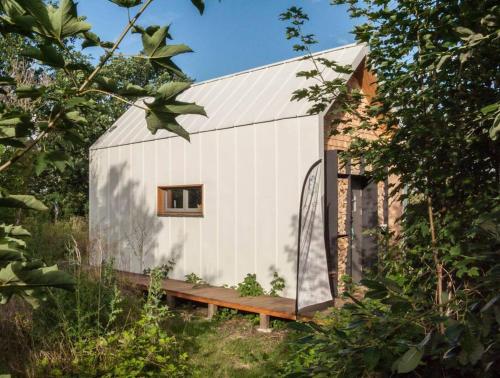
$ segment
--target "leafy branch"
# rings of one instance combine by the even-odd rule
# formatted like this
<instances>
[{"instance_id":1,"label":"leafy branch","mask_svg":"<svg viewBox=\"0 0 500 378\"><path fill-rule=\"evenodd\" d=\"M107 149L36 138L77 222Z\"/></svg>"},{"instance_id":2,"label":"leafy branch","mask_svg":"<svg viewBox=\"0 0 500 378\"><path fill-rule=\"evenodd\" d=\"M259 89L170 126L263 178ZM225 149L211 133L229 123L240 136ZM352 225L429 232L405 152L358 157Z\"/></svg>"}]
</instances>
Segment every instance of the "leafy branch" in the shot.
<instances>
[{"instance_id":1,"label":"leafy branch","mask_svg":"<svg viewBox=\"0 0 500 378\"><path fill-rule=\"evenodd\" d=\"M4 35L21 41L25 47L20 53L28 62L37 62L41 71L48 72L54 79L43 85L27 85L1 71L0 80L0 95L9 94L9 102L0 103L0 144L8 158L0 164L2 174L29 153L35 153L35 172L38 176L50 164L62 171L70 159L64 148L81 142L80 132L84 125L89 125L86 115L96 111L94 98L98 95L106 101L114 99L128 105L137 107L144 111L148 127L153 134L160 129L165 129L189 140L189 135L175 119L182 114L194 114L205 115L203 108L193 103L185 103L177 100L177 96L189 88L191 83L171 81L157 88L152 85L140 86L127 82L120 86L107 76L105 69L127 34L132 30L142 36L143 48L140 57L145 59L158 73L163 71L183 77L182 71L171 60L174 56L191 51L188 46L166 43L171 38L168 32L169 27L151 26L143 28L136 23L154 0L112 0L119 6L129 8L141 5L134 17L128 17L126 25L115 43L106 42L90 30L92 26L77 14L77 4L72 0L60 0L57 6L47 4L42 0L5 0L0 3L0 32ZM24 237L29 237L29 233L10 225L3 225L0 231L0 302L5 303L14 293L34 302L39 294L38 287L53 287L70 288L73 282L70 276L26 255ZM43 204L31 196L10 194L0 187L0 206L17 209L48 210ZM95 67L83 59L81 50L91 46L101 46L105 52ZM204 4L203 0L191 0L199 11L203 12ZM50 135L54 135L57 143L40 143ZM152 99L139 104L134 100L146 96ZM30 101L32 106L19 106L19 100Z\"/></svg>"}]
</instances>

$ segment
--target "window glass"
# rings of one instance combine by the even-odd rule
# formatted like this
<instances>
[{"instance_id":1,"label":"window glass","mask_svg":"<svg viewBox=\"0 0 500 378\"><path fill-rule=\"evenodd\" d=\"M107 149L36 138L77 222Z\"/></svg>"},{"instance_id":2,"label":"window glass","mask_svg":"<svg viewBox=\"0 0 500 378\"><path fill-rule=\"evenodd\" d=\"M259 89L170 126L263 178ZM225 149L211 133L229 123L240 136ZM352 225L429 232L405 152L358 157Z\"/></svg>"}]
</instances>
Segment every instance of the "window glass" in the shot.
<instances>
[{"instance_id":1,"label":"window glass","mask_svg":"<svg viewBox=\"0 0 500 378\"><path fill-rule=\"evenodd\" d=\"M201 209L202 199L202 197L201 188L187 188L186 192L188 196L188 208L191 209Z\"/></svg>"},{"instance_id":2,"label":"window glass","mask_svg":"<svg viewBox=\"0 0 500 378\"><path fill-rule=\"evenodd\" d=\"M160 186L156 189L158 190L157 214L161 216L184 216L188 217L197 216L203 216L203 189L202 185L187 185L185 186L174 186L170 187L166 186Z\"/></svg>"},{"instance_id":3,"label":"window glass","mask_svg":"<svg viewBox=\"0 0 500 378\"><path fill-rule=\"evenodd\" d=\"M167 208L178 209L182 209L183 207L183 189L181 188L175 188L173 189L169 189L167 192Z\"/></svg>"}]
</instances>

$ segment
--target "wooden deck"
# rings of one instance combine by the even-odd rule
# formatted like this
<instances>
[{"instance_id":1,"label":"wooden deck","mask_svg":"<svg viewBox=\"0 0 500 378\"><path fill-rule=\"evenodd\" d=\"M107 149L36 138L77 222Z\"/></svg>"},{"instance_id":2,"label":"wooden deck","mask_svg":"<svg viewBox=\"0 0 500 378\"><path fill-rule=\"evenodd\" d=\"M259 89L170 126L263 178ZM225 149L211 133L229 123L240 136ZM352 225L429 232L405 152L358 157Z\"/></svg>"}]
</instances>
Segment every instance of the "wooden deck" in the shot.
<instances>
[{"instance_id":1,"label":"wooden deck","mask_svg":"<svg viewBox=\"0 0 500 378\"><path fill-rule=\"evenodd\" d=\"M209 304L209 314L210 312L210 306L219 306L259 314L262 316L270 316L283 319L297 320L295 313L295 299L267 296L266 295L254 297L241 297L236 290L228 288L203 285L199 286L188 283L184 281L169 279L163 280L163 288L168 296L180 298L197 302ZM120 271L119 275L133 284L147 290L149 282L149 277L145 275L134 273ZM300 319L307 319L309 316L300 315Z\"/></svg>"}]
</instances>

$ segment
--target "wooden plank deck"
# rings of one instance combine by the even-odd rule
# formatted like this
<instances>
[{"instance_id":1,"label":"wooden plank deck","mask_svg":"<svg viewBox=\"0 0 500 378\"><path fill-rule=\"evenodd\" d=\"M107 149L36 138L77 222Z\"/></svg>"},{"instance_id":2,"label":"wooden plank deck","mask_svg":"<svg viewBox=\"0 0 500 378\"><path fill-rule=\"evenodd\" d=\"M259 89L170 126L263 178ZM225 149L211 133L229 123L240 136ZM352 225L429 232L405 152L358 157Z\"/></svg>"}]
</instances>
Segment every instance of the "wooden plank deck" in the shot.
<instances>
[{"instance_id":1,"label":"wooden plank deck","mask_svg":"<svg viewBox=\"0 0 500 378\"><path fill-rule=\"evenodd\" d=\"M234 289L204 285L198 286L179 280L169 279L165 279L162 286L167 295L197 302L209 304L264 315L291 320L297 320L295 313L295 300L289 298L266 296L266 295L254 297L240 297L239 293ZM149 277L145 275L141 274L119 271L120 276L130 282L146 290L149 283ZM309 317L300 315L301 320Z\"/></svg>"}]
</instances>

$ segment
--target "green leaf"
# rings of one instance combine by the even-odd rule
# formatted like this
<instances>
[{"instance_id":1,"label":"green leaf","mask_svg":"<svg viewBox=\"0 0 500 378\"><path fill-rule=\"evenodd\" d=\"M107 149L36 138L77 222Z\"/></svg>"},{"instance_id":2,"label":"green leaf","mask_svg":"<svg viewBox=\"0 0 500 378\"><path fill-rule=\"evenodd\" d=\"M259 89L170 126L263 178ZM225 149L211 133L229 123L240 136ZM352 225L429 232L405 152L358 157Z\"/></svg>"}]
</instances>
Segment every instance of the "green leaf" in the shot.
<instances>
[{"instance_id":1,"label":"green leaf","mask_svg":"<svg viewBox=\"0 0 500 378\"><path fill-rule=\"evenodd\" d=\"M41 211L47 210L47 208L41 201L37 200L34 196L28 195L8 195L0 198L0 207L17 208L31 209Z\"/></svg>"},{"instance_id":2,"label":"green leaf","mask_svg":"<svg viewBox=\"0 0 500 378\"><path fill-rule=\"evenodd\" d=\"M15 85L16 83L15 79L9 76L0 76L0 86L9 85Z\"/></svg>"},{"instance_id":3,"label":"green leaf","mask_svg":"<svg viewBox=\"0 0 500 378\"><path fill-rule=\"evenodd\" d=\"M363 352L363 359L366 365L367 370L369 371L373 371L377 365L379 361L380 357L380 350L374 347L371 347L366 349Z\"/></svg>"},{"instance_id":4,"label":"green leaf","mask_svg":"<svg viewBox=\"0 0 500 378\"><path fill-rule=\"evenodd\" d=\"M138 85L128 83L125 88L118 90L118 94L126 97L130 96L131 97L144 96L149 94L149 93L148 89L146 89Z\"/></svg>"},{"instance_id":5,"label":"green leaf","mask_svg":"<svg viewBox=\"0 0 500 378\"><path fill-rule=\"evenodd\" d=\"M80 19L77 14L76 5L72 0L60 0L57 9L50 5L46 6L42 0L17 0L22 7L34 20L34 25L31 27L32 31L52 39L59 41L71 36L75 36L81 33L87 32L91 28L90 24Z\"/></svg>"},{"instance_id":6,"label":"green leaf","mask_svg":"<svg viewBox=\"0 0 500 378\"><path fill-rule=\"evenodd\" d=\"M81 115L81 113L77 110L73 110L75 111L71 111L64 114L64 118L74 123L81 124L87 124L87 119Z\"/></svg>"},{"instance_id":7,"label":"green leaf","mask_svg":"<svg viewBox=\"0 0 500 378\"><path fill-rule=\"evenodd\" d=\"M168 104L163 107L163 111L170 113L179 115L186 114L195 114L199 115L208 116L207 115L203 107L194 103L175 102L172 104Z\"/></svg>"},{"instance_id":8,"label":"green leaf","mask_svg":"<svg viewBox=\"0 0 500 378\"><path fill-rule=\"evenodd\" d=\"M27 230L21 226L17 225L0 225L1 228L3 228L3 233L7 235L18 236L31 236L31 235L28 230Z\"/></svg>"},{"instance_id":9,"label":"green leaf","mask_svg":"<svg viewBox=\"0 0 500 378\"><path fill-rule=\"evenodd\" d=\"M21 54L27 57L32 58L38 60L44 64L48 65L55 68L61 68L65 67L65 61L63 57L53 46L45 44L38 47L40 48L33 47L29 47L22 51Z\"/></svg>"},{"instance_id":10,"label":"green leaf","mask_svg":"<svg viewBox=\"0 0 500 378\"><path fill-rule=\"evenodd\" d=\"M415 347L411 347L406 353L397 360L395 362L393 365L393 370L397 371L397 373L401 374L408 373L412 371L417 367L421 360L423 355L423 351Z\"/></svg>"},{"instance_id":11,"label":"green leaf","mask_svg":"<svg viewBox=\"0 0 500 378\"><path fill-rule=\"evenodd\" d=\"M15 114L9 116L5 118L1 118L0 121L0 127L13 127L24 124L26 121L24 117L22 115L18 116Z\"/></svg>"},{"instance_id":12,"label":"green leaf","mask_svg":"<svg viewBox=\"0 0 500 378\"><path fill-rule=\"evenodd\" d=\"M31 19L31 24L30 31L32 31L45 36L52 37L52 27L47 7L42 0L16 0L26 15L28 15Z\"/></svg>"},{"instance_id":13,"label":"green leaf","mask_svg":"<svg viewBox=\"0 0 500 378\"><path fill-rule=\"evenodd\" d=\"M470 35L474 34L474 32L468 28L460 26L458 27L455 28L455 29L459 34L464 35L470 36Z\"/></svg>"},{"instance_id":14,"label":"green leaf","mask_svg":"<svg viewBox=\"0 0 500 378\"><path fill-rule=\"evenodd\" d=\"M29 98L33 99L39 97L44 93L46 88L42 87L27 85L20 85L18 86L17 86L15 91L18 98Z\"/></svg>"},{"instance_id":15,"label":"green leaf","mask_svg":"<svg viewBox=\"0 0 500 378\"><path fill-rule=\"evenodd\" d=\"M55 12L50 12L50 17L54 31L59 40L90 30L91 26L89 23L79 20L76 9L76 4L71 0L60 0L59 6Z\"/></svg>"},{"instance_id":16,"label":"green leaf","mask_svg":"<svg viewBox=\"0 0 500 378\"><path fill-rule=\"evenodd\" d=\"M188 82L168 82L170 83L163 84L157 91L154 102L149 105L154 106L157 104L162 104L178 95L188 89L192 84Z\"/></svg>"},{"instance_id":17,"label":"green leaf","mask_svg":"<svg viewBox=\"0 0 500 378\"><path fill-rule=\"evenodd\" d=\"M190 141L189 133L177 122L174 115L170 113L155 110L151 110L146 113L146 120L148 129L154 134L160 129L164 129L173 133L180 136L188 141Z\"/></svg>"},{"instance_id":18,"label":"green leaf","mask_svg":"<svg viewBox=\"0 0 500 378\"><path fill-rule=\"evenodd\" d=\"M13 248L9 249L4 243L0 243L0 268L2 268L13 262L18 261L24 261L26 260L22 252L18 250Z\"/></svg>"},{"instance_id":19,"label":"green leaf","mask_svg":"<svg viewBox=\"0 0 500 378\"><path fill-rule=\"evenodd\" d=\"M59 288L69 290L73 289L75 283L73 278L65 272L58 270L57 265L47 267L37 260L31 261L19 261L13 262L0 269L0 301L4 303L12 296L16 294L23 297L36 307L37 303L37 289L48 287Z\"/></svg>"},{"instance_id":20,"label":"green leaf","mask_svg":"<svg viewBox=\"0 0 500 378\"><path fill-rule=\"evenodd\" d=\"M440 71L442 66L443 66L445 62L451 58L451 55L449 54L445 54L441 56L436 66L436 71Z\"/></svg>"},{"instance_id":21,"label":"green leaf","mask_svg":"<svg viewBox=\"0 0 500 378\"><path fill-rule=\"evenodd\" d=\"M142 34L143 53L150 61L154 68L164 68L182 76L182 72L171 60L171 58L177 55L188 52L193 52L188 46L182 44L176 45L167 45L167 39L171 39L169 32L169 26L159 27L161 26L151 26L145 29L139 27L135 27L134 31Z\"/></svg>"},{"instance_id":22,"label":"green leaf","mask_svg":"<svg viewBox=\"0 0 500 378\"><path fill-rule=\"evenodd\" d=\"M35 165L35 174L39 175L50 165L62 172L65 168L68 162L68 157L63 151L59 151L55 150L57 151L52 151L40 153L36 158Z\"/></svg>"},{"instance_id":23,"label":"green leaf","mask_svg":"<svg viewBox=\"0 0 500 378\"><path fill-rule=\"evenodd\" d=\"M88 99L84 97L72 97L66 101L65 105L67 108L82 107L92 107L96 103L92 100Z\"/></svg>"},{"instance_id":24,"label":"green leaf","mask_svg":"<svg viewBox=\"0 0 500 378\"><path fill-rule=\"evenodd\" d=\"M84 33L83 34L84 40L82 43L82 49L89 48L87 47L99 46L103 48L110 48L115 44L112 42L103 41L94 33L89 31Z\"/></svg>"},{"instance_id":25,"label":"green leaf","mask_svg":"<svg viewBox=\"0 0 500 378\"><path fill-rule=\"evenodd\" d=\"M486 106L482 108L481 109L481 113L483 113L485 115L496 111L500 109L500 103L495 103Z\"/></svg>"},{"instance_id":26,"label":"green leaf","mask_svg":"<svg viewBox=\"0 0 500 378\"><path fill-rule=\"evenodd\" d=\"M203 14L205 7L204 0L191 0L192 4L197 8L200 14Z\"/></svg>"},{"instance_id":27,"label":"green leaf","mask_svg":"<svg viewBox=\"0 0 500 378\"><path fill-rule=\"evenodd\" d=\"M313 329L307 323L301 322L291 322L288 324L288 328L293 330L296 331L306 333L312 333L313 331Z\"/></svg>"},{"instance_id":28,"label":"green leaf","mask_svg":"<svg viewBox=\"0 0 500 378\"><path fill-rule=\"evenodd\" d=\"M113 93L118 91L117 84L116 80L113 79L105 76L100 76L95 79L95 81L97 84L98 88L108 92L113 92Z\"/></svg>"},{"instance_id":29,"label":"green leaf","mask_svg":"<svg viewBox=\"0 0 500 378\"><path fill-rule=\"evenodd\" d=\"M35 22L33 17L27 14L25 10L21 7L19 3L13 0L2 0L1 5L5 14L0 15L0 19L3 19L4 22L26 33L30 32Z\"/></svg>"},{"instance_id":30,"label":"green leaf","mask_svg":"<svg viewBox=\"0 0 500 378\"><path fill-rule=\"evenodd\" d=\"M142 3L142 0L108 0L116 4L121 7L130 8L134 7Z\"/></svg>"},{"instance_id":31,"label":"green leaf","mask_svg":"<svg viewBox=\"0 0 500 378\"><path fill-rule=\"evenodd\" d=\"M24 148L25 146L25 144L21 141L16 139L8 138L0 138L0 145L8 146L16 148Z\"/></svg>"}]
</instances>

